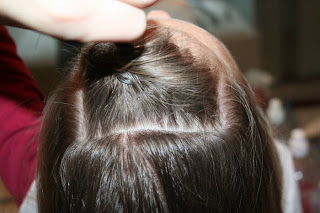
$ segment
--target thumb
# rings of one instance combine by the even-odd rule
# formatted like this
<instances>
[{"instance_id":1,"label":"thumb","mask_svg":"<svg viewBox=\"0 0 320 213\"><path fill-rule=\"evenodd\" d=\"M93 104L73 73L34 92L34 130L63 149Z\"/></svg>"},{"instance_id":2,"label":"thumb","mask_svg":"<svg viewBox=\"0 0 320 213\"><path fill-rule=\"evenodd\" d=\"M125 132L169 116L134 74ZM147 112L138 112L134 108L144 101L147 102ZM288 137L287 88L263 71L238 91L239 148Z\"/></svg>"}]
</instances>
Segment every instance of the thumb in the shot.
<instances>
[{"instance_id":1,"label":"thumb","mask_svg":"<svg viewBox=\"0 0 320 213\"><path fill-rule=\"evenodd\" d=\"M142 36L145 31L146 27L146 15L143 10L139 9L135 7L122 2L116 1L112 1L98 0L99 4L96 4L95 10L93 14L85 22L86 26L92 30L86 39L91 40L124 41L131 41L136 39Z\"/></svg>"},{"instance_id":2,"label":"thumb","mask_svg":"<svg viewBox=\"0 0 320 213\"><path fill-rule=\"evenodd\" d=\"M93 1L90 1L90 13L81 19L62 20L59 28L62 27L59 31L64 33L63 38L85 42L97 41L126 42L135 40L142 36L146 28L146 16L143 10L119 1L105 0L97 0Z\"/></svg>"},{"instance_id":3,"label":"thumb","mask_svg":"<svg viewBox=\"0 0 320 213\"><path fill-rule=\"evenodd\" d=\"M30 4L26 4L25 0L5 0L2 8L0 8L0 14L5 14L8 19L34 30L56 37L68 40L76 40L84 42L99 41L122 42L127 42L132 41L142 36L146 28L146 15L142 10L123 2L114 0L57 0L53 1L49 0L29 0ZM21 11L23 7L23 13Z\"/></svg>"}]
</instances>

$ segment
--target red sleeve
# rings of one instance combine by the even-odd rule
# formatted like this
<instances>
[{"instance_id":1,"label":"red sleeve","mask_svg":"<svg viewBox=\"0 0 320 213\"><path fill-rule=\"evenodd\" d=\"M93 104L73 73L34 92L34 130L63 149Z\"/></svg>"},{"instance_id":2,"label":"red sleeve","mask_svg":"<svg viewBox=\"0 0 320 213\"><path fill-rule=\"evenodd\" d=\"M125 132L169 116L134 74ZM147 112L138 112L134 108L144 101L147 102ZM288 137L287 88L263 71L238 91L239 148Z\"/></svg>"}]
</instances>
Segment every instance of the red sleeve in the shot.
<instances>
[{"instance_id":1,"label":"red sleeve","mask_svg":"<svg viewBox=\"0 0 320 213\"><path fill-rule=\"evenodd\" d=\"M20 205L35 177L36 156L38 141L38 134L41 123L40 119L44 104L43 96L35 81L30 74L24 63L17 54L15 44L5 27L0 26L0 173L2 180L16 200L19 205Z\"/></svg>"}]
</instances>

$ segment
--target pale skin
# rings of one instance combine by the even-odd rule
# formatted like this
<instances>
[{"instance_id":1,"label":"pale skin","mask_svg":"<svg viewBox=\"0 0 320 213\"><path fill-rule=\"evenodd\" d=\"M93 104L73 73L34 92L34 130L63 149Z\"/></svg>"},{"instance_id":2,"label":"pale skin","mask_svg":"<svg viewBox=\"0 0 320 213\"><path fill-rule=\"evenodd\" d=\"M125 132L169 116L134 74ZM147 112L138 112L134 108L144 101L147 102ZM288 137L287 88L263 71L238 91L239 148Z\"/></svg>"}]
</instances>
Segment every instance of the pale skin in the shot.
<instances>
[{"instance_id":1,"label":"pale skin","mask_svg":"<svg viewBox=\"0 0 320 213\"><path fill-rule=\"evenodd\" d=\"M66 0L0 0L0 24L21 27L33 30L58 38L69 40L74 40L84 42L102 41L117 42L128 42L133 41L142 36L146 29L146 15L142 9L152 5L158 1L156 0Z\"/></svg>"}]
</instances>

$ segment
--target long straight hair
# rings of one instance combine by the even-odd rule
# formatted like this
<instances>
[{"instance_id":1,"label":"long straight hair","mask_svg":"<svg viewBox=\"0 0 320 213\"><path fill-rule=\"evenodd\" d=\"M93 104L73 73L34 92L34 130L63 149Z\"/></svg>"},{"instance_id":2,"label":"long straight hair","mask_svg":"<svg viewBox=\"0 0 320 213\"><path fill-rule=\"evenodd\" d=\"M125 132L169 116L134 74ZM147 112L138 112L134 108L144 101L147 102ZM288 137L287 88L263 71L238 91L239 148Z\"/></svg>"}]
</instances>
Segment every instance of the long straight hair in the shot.
<instances>
[{"instance_id":1,"label":"long straight hair","mask_svg":"<svg viewBox=\"0 0 320 213\"><path fill-rule=\"evenodd\" d=\"M38 201L39 211L44 213L119 212L170 212L174 213L199 212L239 212L276 213L281 212L281 173L276 152L270 136L269 129L253 97L251 90L234 66L230 66L217 57L209 59L213 62L209 65L194 57L187 49L183 50L174 43L169 30L151 29L145 38L132 44L102 43L88 44L81 52L60 85L48 100L44 116L39 153L38 172Z\"/></svg>"}]
</instances>

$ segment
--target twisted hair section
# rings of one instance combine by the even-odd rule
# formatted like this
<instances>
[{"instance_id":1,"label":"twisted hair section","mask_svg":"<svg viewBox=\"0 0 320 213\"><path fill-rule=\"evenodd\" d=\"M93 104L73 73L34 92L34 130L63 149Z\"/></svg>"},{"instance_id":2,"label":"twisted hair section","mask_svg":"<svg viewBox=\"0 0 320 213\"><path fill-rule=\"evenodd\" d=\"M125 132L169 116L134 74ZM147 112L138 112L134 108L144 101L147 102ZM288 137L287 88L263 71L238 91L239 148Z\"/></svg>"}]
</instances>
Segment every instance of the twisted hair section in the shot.
<instances>
[{"instance_id":1,"label":"twisted hair section","mask_svg":"<svg viewBox=\"0 0 320 213\"><path fill-rule=\"evenodd\" d=\"M61 212L224 212L281 212L280 203L280 170L276 166L277 158L267 127L261 114L255 105L250 89L241 77L233 81L229 74L234 69L218 57L211 58L210 66L192 54L190 49L177 46L169 30L151 27L144 38L132 44L102 43L89 44L83 48L69 73L48 101L42 128L38 167L38 202L40 212L52 213Z\"/></svg>"}]
</instances>

